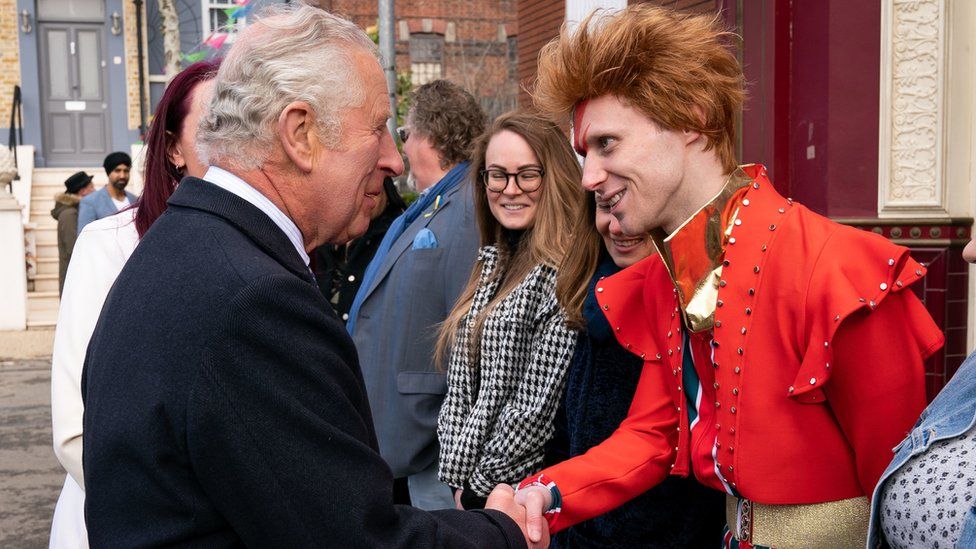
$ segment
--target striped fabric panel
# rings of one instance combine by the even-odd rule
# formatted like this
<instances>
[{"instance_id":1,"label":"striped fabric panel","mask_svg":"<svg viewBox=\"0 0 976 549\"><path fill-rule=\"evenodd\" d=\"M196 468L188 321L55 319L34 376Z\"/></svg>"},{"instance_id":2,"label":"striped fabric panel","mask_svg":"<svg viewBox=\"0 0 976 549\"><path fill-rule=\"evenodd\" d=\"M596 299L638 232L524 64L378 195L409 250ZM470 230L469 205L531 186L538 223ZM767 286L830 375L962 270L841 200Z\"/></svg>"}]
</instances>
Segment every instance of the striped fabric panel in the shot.
<instances>
[{"instance_id":1,"label":"striped fabric panel","mask_svg":"<svg viewBox=\"0 0 976 549\"><path fill-rule=\"evenodd\" d=\"M682 382L687 400L690 405L686 405L689 418L689 430L693 432L699 421L700 416L699 412L703 393L703 389L698 375L695 366L692 347L688 330L682 332L683 351L682 358Z\"/></svg>"},{"instance_id":2,"label":"striped fabric panel","mask_svg":"<svg viewBox=\"0 0 976 549\"><path fill-rule=\"evenodd\" d=\"M684 392L688 402L686 406L689 419L689 430L693 433L690 444L694 445L695 433L701 418L701 407L703 396L703 387L695 366L695 356L689 331L683 331L682 336L683 347L682 364L682 382L684 386ZM737 492L726 480L717 465L717 447L713 444L711 451L711 457L713 465L713 471L727 493L738 497ZM708 358L708 363L714 362L714 346L710 342L708 346L711 354ZM700 428L709 429L708 425Z\"/></svg>"},{"instance_id":3,"label":"striped fabric panel","mask_svg":"<svg viewBox=\"0 0 976 549\"><path fill-rule=\"evenodd\" d=\"M717 465L717 454L718 450L717 445L713 444L711 453L712 457L714 471L717 477L721 482L727 493L733 496L739 497L738 492L729 484Z\"/></svg>"}]
</instances>

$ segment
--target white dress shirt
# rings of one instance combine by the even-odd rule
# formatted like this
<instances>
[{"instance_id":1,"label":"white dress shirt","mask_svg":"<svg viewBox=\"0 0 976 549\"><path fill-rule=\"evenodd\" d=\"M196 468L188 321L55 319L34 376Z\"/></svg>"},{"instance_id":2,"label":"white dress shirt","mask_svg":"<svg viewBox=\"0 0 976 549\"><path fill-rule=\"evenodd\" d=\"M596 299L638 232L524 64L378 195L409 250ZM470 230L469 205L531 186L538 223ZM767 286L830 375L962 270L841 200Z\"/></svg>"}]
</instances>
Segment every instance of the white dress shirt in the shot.
<instances>
[{"instance_id":1,"label":"white dress shirt","mask_svg":"<svg viewBox=\"0 0 976 549\"><path fill-rule=\"evenodd\" d=\"M306 265L310 264L310 259L304 248L303 237L297 225L265 196L242 179L233 174L215 166L210 166L203 179L243 199L258 208L270 218L284 233L294 246Z\"/></svg>"}]
</instances>

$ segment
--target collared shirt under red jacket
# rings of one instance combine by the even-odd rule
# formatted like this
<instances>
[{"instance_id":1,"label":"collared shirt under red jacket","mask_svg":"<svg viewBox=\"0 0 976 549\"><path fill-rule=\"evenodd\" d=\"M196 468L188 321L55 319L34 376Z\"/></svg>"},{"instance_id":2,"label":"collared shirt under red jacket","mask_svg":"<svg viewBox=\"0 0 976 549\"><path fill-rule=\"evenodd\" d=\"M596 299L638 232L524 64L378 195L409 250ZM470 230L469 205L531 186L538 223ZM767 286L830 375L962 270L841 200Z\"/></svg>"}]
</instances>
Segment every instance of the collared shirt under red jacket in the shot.
<instances>
[{"instance_id":1,"label":"collared shirt under red jacket","mask_svg":"<svg viewBox=\"0 0 976 549\"><path fill-rule=\"evenodd\" d=\"M924 268L910 257L909 250L873 234L837 224L776 193L761 165L746 168L753 180L726 251L712 337L716 343L708 364L714 374L715 424L706 426L715 432L714 454L690 447L689 422L682 386L682 325L674 288L659 257L655 255L601 282L596 295L621 344L646 360L628 417L608 440L588 452L542 471L558 487L562 498L561 512L551 526L556 531L610 510L672 475L719 469L724 480L741 496L765 504L807 504L869 495L891 457L891 448L901 440L925 405L923 360L943 345L944 338L917 297L906 289L924 275ZM715 461L715 467L701 467L707 454ZM707 485L721 484L714 478L698 478Z\"/></svg>"}]
</instances>

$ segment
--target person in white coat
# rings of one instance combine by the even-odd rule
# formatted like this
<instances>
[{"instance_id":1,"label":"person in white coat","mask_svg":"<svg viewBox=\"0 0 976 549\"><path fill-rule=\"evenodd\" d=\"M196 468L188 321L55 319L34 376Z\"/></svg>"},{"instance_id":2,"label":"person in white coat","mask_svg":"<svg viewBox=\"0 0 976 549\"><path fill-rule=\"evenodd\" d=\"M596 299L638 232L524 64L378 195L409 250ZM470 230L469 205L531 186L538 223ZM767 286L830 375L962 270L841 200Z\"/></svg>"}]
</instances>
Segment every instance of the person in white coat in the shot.
<instances>
[{"instance_id":1,"label":"person in white coat","mask_svg":"<svg viewBox=\"0 0 976 549\"><path fill-rule=\"evenodd\" d=\"M144 192L135 206L86 225L78 237L66 276L55 335L52 363L52 418L55 455L68 474L54 513L50 538L51 548L75 548L88 546L84 515L84 481L82 465L82 430L84 407L81 394L82 369L88 345L106 298L125 263L151 225L166 209L168 199L183 176L202 177L208 167L197 158L195 137L200 118L211 93L212 81L219 66L219 62L200 62L192 65L173 78L156 109L154 122L147 136L145 152L146 170Z\"/></svg>"}]
</instances>

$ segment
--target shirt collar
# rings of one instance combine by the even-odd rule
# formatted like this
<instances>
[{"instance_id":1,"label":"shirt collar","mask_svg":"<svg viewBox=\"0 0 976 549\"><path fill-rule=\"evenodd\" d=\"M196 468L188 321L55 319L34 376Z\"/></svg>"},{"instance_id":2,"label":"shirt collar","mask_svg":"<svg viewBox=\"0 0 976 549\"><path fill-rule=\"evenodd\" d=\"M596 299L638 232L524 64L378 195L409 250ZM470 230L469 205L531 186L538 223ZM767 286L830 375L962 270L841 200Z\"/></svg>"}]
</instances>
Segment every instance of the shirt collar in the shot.
<instances>
[{"instance_id":1,"label":"shirt collar","mask_svg":"<svg viewBox=\"0 0 976 549\"><path fill-rule=\"evenodd\" d=\"M724 253L734 223L742 223L736 220L745 194L753 179L740 168L731 174L720 192L668 236L662 228L651 230L651 236L676 288L683 315L689 330L698 333L712 328L720 281L725 264Z\"/></svg>"},{"instance_id":2,"label":"shirt collar","mask_svg":"<svg viewBox=\"0 0 976 549\"><path fill-rule=\"evenodd\" d=\"M302 233L294 222L272 202L255 188L234 174L215 166L210 166L203 179L243 199L258 208L270 218L282 231L293 245L306 265L310 264L310 258L304 248Z\"/></svg>"}]
</instances>

